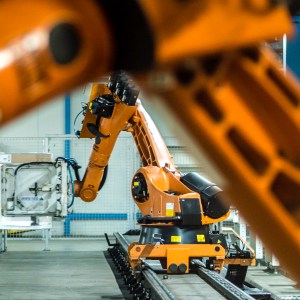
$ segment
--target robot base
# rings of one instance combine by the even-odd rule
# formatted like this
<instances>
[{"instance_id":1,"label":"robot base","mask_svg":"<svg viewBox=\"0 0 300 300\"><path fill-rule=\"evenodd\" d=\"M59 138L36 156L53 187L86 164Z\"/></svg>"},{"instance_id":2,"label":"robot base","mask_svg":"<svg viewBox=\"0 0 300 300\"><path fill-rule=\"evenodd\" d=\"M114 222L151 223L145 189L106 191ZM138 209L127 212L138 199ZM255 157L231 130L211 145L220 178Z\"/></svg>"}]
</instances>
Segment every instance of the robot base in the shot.
<instances>
[{"instance_id":1,"label":"robot base","mask_svg":"<svg viewBox=\"0 0 300 300\"><path fill-rule=\"evenodd\" d=\"M210 238L209 227L208 225L202 226L190 226L182 227L171 225L159 225L142 225L141 230L139 242L141 244L154 244L158 243L163 244L189 244L210 243Z\"/></svg>"}]
</instances>

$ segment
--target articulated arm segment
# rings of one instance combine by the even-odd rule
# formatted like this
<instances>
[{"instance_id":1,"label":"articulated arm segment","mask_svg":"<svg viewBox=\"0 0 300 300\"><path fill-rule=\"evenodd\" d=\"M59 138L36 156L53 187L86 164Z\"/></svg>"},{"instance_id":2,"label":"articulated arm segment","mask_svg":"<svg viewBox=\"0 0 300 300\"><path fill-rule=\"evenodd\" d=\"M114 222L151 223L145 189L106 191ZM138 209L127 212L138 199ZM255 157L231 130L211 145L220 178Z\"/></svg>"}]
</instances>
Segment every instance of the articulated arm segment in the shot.
<instances>
[{"instance_id":1,"label":"articulated arm segment","mask_svg":"<svg viewBox=\"0 0 300 300\"><path fill-rule=\"evenodd\" d=\"M1 124L2 124L55 96L67 91L92 79L112 69L113 46L111 40L111 30L106 19L106 14L101 6L92 1L52 0L37 1L31 0L24 2L16 0L5 0L0 2L0 83L1 89L0 102Z\"/></svg>"},{"instance_id":2,"label":"articulated arm segment","mask_svg":"<svg viewBox=\"0 0 300 300\"><path fill-rule=\"evenodd\" d=\"M107 72L120 69L138 72L148 70L157 63L166 62L192 55L207 54L248 45L292 31L287 10L284 6L270 0L254 1L241 0L237 1L201 0L180 1L170 0L159 1L139 0L101 0L97 1L47 0L40 1L30 0L23 2L16 0L1 0L0 5L0 45L1 125L48 99L88 81L92 81Z\"/></svg>"},{"instance_id":3,"label":"articulated arm segment","mask_svg":"<svg viewBox=\"0 0 300 300\"><path fill-rule=\"evenodd\" d=\"M165 167L174 172L178 173L171 156L168 150L166 145L151 118L145 110L140 102L138 100L137 105L137 111L133 119L133 127L132 134L136 145L139 152L140 156L143 166L150 166Z\"/></svg>"},{"instance_id":4,"label":"articulated arm segment","mask_svg":"<svg viewBox=\"0 0 300 300\"><path fill-rule=\"evenodd\" d=\"M167 109L173 112L179 125L196 149L204 149L206 153L213 161L226 180L224 187L230 199L266 244L289 270L296 279L300 280L299 272L300 264L298 258L300 251L299 224L300 220L300 171L299 167L300 149L300 100L299 87L290 74L286 77L278 70L278 66L268 50L260 46L208 57L199 57L164 66L156 72L160 75L167 74L169 84L155 85L155 80L149 79L150 88L164 98Z\"/></svg>"},{"instance_id":5,"label":"articulated arm segment","mask_svg":"<svg viewBox=\"0 0 300 300\"><path fill-rule=\"evenodd\" d=\"M143 163L143 167L139 169L134 177L132 185L132 197L141 210L145 223L176 223L186 226L206 225L226 219L229 215L228 208L222 205L217 196L221 190L200 176L193 174L182 175L177 169L161 136L151 118L143 108L140 101L136 101L138 91L123 73L113 73L108 85L94 83L83 122L83 127L79 137L87 137L96 136L95 142L83 180L76 182L76 196L80 196L85 201L91 201L95 199L104 173L104 169L107 164L117 138L121 130L126 130L132 133Z\"/></svg>"},{"instance_id":6,"label":"articulated arm segment","mask_svg":"<svg viewBox=\"0 0 300 300\"><path fill-rule=\"evenodd\" d=\"M103 84L94 84L92 90L90 99L81 131L80 137L95 137L95 142L89 159L89 163L82 181L80 182L76 182L75 189L76 196L80 196L81 199L88 202L93 201L96 197L104 172L104 168L107 166L110 156L120 132L128 127L128 120L132 117L136 110L136 105L128 105L120 100L119 96L113 96L108 88ZM106 99L110 99L108 103Z\"/></svg>"},{"instance_id":7,"label":"articulated arm segment","mask_svg":"<svg viewBox=\"0 0 300 300\"><path fill-rule=\"evenodd\" d=\"M85 113L84 119L83 119L82 123L82 127L80 131L80 138L95 138L95 134L94 134L89 130L88 125L89 124L95 124L96 126L97 120L97 115L92 113L91 109L90 108L91 102L95 99L100 95L112 94L108 88L105 84L93 84L92 87L88 103L84 113ZM100 124L100 120L98 120L98 126L97 131L99 128Z\"/></svg>"},{"instance_id":8,"label":"articulated arm segment","mask_svg":"<svg viewBox=\"0 0 300 300\"><path fill-rule=\"evenodd\" d=\"M277 1L266 0L256 1L247 1L243 0L235 1L202 0L178 1L169 0L159 1L140 0L139 2L149 20L154 36L156 44L155 56L157 64L178 60L193 55L205 55L222 51L230 50L251 45L263 40L268 40L272 39L276 36L280 36L291 33L293 29L290 23L290 18L286 7Z\"/></svg>"}]
</instances>

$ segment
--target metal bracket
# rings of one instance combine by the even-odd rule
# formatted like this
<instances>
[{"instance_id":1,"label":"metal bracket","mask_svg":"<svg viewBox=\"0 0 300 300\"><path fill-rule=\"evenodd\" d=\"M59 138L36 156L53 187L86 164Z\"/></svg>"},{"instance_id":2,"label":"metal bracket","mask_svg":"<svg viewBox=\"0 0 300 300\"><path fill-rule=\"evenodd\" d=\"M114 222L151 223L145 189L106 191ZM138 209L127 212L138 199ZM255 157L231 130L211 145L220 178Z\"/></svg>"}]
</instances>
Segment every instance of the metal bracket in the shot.
<instances>
[{"instance_id":1,"label":"metal bracket","mask_svg":"<svg viewBox=\"0 0 300 300\"><path fill-rule=\"evenodd\" d=\"M108 245L109 246L116 246L119 244L117 243L111 243L107 234L107 233L104 234Z\"/></svg>"}]
</instances>

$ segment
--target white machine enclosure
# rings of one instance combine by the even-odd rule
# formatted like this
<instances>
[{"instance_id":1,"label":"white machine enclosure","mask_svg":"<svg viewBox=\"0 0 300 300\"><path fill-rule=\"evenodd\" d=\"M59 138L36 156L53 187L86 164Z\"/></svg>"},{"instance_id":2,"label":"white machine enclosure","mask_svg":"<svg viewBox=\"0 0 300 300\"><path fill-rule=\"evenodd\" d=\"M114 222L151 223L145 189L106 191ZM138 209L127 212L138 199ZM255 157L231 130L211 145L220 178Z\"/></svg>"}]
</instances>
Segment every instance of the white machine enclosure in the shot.
<instances>
[{"instance_id":1,"label":"white machine enclosure","mask_svg":"<svg viewBox=\"0 0 300 300\"><path fill-rule=\"evenodd\" d=\"M49 161L33 161L35 162L15 163L11 162L2 164L0 166L1 189L0 206L1 210L0 221L0 226L3 229L9 226L39 226L48 228L52 227L52 217L65 217L68 212L68 202L70 187L68 180L68 173L67 164L61 160L56 163Z\"/></svg>"}]
</instances>

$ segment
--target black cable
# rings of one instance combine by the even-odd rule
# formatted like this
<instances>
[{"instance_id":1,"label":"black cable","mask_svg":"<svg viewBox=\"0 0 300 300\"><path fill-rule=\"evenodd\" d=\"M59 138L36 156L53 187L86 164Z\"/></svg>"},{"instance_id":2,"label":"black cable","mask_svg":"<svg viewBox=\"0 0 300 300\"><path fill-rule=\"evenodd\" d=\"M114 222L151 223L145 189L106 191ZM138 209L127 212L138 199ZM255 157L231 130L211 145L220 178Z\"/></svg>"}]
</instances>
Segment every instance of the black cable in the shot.
<instances>
[{"instance_id":1,"label":"black cable","mask_svg":"<svg viewBox=\"0 0 300 300\"><path fill-rule=\"evenodd\" d=\"M28 163L24 163L20 165L15 169L14 173L15 177L16 175L19 170L20 169L25 166L38 165L48 165L55 166L55 164L51 162L30 162Z\"/></svg>"},{"instance_id":2,"label":"black cable","mask_svg":"<svg viewBox=\"0 0 300 300\"><path fill-rule=\"evenodd\" d=\"M104 171L102 179L99 186L98 191L100 191L104 185L106 181L107 177L108 170L108 166L107 164L104 168Z\"/></svg>"},{"instance_id":3,"label":"black cable","mask_svg":"<svg viewBox=\"0 0 300 300\"><path fill-rule=\"evenodd\" d=\"M81 181L80 177L79 170L81 167L74 158L71 158L57 157L55 161L55 166L59 160L61 160L68 164L67 165L72 167L74 171L76 179L76 180Z\"/></svg>"},{"instance_id":4,"label":"black cable","mask_svg":"<svg viewBox=\"0 0 300 300\"><path fill-rule=\"evenodd\" d=\"M80 132L79 130L76 130L76 122L80 114L84 114L85 110L86 112L86 107L82 109L76 116L73 123L73 131L76 137L79 138Z\"/></svg>"}]
</instances>

